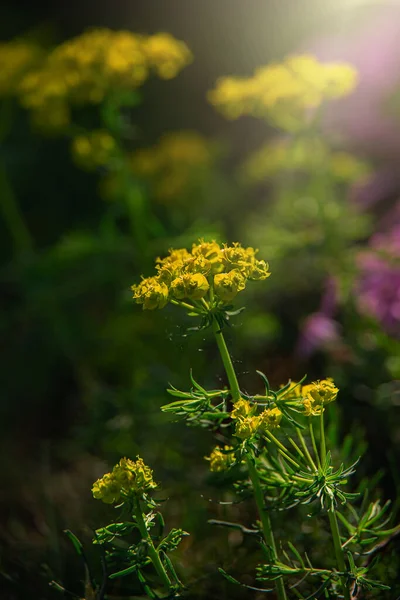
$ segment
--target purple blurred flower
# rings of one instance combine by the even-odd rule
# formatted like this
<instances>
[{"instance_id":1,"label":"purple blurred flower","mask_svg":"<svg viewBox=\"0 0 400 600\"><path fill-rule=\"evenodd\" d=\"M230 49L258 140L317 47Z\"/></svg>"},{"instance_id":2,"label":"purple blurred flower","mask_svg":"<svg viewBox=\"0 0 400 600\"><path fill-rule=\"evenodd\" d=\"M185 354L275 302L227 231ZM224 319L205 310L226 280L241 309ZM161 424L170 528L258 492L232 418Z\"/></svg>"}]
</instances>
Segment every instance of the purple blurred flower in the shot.
<instances>
[{"instance_id":1,"label":"purple blurred flower","mask_svg":"<svg viewBox=\"0 0 400 600\"><path fill-rule=\"evenodd\" d=\"M390 232L376 234L371 238L368 251L360 253L358 260L360 275L355 287L357 302L360 312L375 317L388 334L400 339L400 225L396 224Z\"/></svg>"},{"instance_id":2,"label":"purple blurred flower","mask_svg":"<svg viewBox=\"0 0 400 600\"><path fill-rule=\"evenodd\" d=\"M305 319L300 337L297 344L296 353L303 358L307 358L320 349L328 350L337 347L341 340L339 323L332 318L337 304L336 283L333 278L329 278L326 284L326 288L318 311L310 315Z\"/></svg>"},{"instance_id":3,"label":"purple blurred flower","mask_svg":"<svg viewBox=\"0 0 400 600\"><path fill-rule=\"evenodd\" d=\"M335 320L325 315L321 312L317 312L308 316L304 322L301 335L297 345L296 353L303 358L307 358L313 354L316 350L323 349L327 350L337 346L340 340L339 325Z\"/></svg>"}]
</instances>

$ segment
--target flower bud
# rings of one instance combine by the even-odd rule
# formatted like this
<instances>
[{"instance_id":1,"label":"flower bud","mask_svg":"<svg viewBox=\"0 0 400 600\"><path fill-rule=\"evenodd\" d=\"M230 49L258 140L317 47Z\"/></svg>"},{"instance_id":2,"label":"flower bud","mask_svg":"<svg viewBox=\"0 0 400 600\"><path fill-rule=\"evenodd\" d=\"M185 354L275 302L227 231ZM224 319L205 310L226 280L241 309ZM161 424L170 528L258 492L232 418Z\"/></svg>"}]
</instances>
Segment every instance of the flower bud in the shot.
<instances>
[{"instance_id":1,"label":"flower bud","mask_svg":"<svg viewBox=\"0 0 400 600\"><path fill-rule=\"evenodd\" d=\"M235 269L227 273L219 273L214 276L214 290L219 299L225 303L232 301L240 291L242 291L245 287L245 278L239 270Z\"/></svg>"},{"instance_id":2,"label":"flower bud","mask_svg":"<svg viewBox=\"0 0 400 600\"><path fill-rule=\"evenodd\" d=\"M200 273L190 274L191 273L186 273L173 280L171 284L171 290L175 298L180 299L188 298L191 299L200 299L205 296L209 289L209 284L205 276Z\"/></svg>"}]
</instances>

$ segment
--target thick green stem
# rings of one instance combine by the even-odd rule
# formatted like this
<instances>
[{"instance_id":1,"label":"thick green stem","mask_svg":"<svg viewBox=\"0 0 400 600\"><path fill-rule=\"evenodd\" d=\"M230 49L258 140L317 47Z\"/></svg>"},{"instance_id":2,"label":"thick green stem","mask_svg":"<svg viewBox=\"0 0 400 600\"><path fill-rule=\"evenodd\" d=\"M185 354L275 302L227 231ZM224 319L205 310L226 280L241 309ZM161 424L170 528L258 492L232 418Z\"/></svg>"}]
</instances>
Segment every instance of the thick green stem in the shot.
<instances>
[{"instance_id":1,"label":"thick green stem","mask_svg":"<svg viewBox=\"0 0 400 600\"><path fill-rule=\"evenodd\" d=\"M322 467L325 463L326 459L326 443L325 439L324 420L324 409L322 409L320 417L320 445L321 461Z\"/></svg>"},{"instance_id":2,"label":"thick green stem","mask_svg":"<svg viewBox=\"0 0 400 600\"><path fill-rule=\"evenodd\" d=\"M343 551L341 543L339 530L335 511L333 507L328 510L328 514L331 530L334 546L335 553L338 569L342 572L346 572L346 568ZM345 600L350 600L350 593L345 581L344 576L341 579L344 595Z\"/></svg>"},{"instance_id":3,"label":"thick green stem","mask_svg":"<svg viewBox=\"0 0 400 600\"><path fill-rule=\"evenodd\" d=\"M344 554L340 538L340 534L335 510L333 505L328 511L328 514L336 559L339 571L346 572L346 567L344 558ZM325 435L323 409L320 416L320 445L321 463L323 469L326 459L326 442ZM345 579L343 576L341 579L345 600L350 600L350 595L348 587L346 585Z\"/></svg>"},{"instance_id":4,"label":"thick green stem","mask_svg":"<svg viewBox=\"0 0 400 600\"><path fill-rule=\"evenodd\" d=\"M239 400L241 397L240 389L236 375L226 343L223 335L215 318L212 325L216 340L220 353L224 366L228 379L233 401L235 402Z\"/></svg>"},{"instance_id":5,"label":"thick green stem","mask_svg":"<svg viewBox=\"0 0 400 600\"><path fill-rule=\"evenodd\" d=\"M158 553L154 546L153 542L147 528L144 520L139 498L135 496L134 501L134 513L142 539L147 542L148 548L148 555L164 586L170 591L173 587Z\"/></svg>"},{"instance_id":6,"label":"thick green stem","mask_svg":"<svg viewBox=\"0 0 400 600\"><path fill-rule=\"evenodd\" d=\"M263 495L258 474L253 460L253 456L248 454L246 458L249 472L249 476L252 483L255 499L262 526L263 535L267 545L271 550L273 560L277 561L277 552L269 515L265 508ZM228 379L232 398L234 402L238 401L241 397L240 389L234 368L232 362L223 334L215 320L213 320L213 330ZM275 581L277 595L279 600L287 600L283 579L281 578Z\"/></svg>"},{"instance_id":7,"label":"thick green stem","mask_svg":"<svg viewBox=\"0 0 400 600\"><path fill-rule=\"evenodd\" d=\"M252 456L247 455L246 459L249 472L250 479L252 483L254 495L262 527L263 534L265 541L271 552L271 558L275 563L277 560L277 552L271 524L269 516L264 504L264 496L261 487L258 473L253 461ZM282 578L275 580L276 589L279 600L286 600L286 594L283 579Z\"/></svg>"}]
</instances>

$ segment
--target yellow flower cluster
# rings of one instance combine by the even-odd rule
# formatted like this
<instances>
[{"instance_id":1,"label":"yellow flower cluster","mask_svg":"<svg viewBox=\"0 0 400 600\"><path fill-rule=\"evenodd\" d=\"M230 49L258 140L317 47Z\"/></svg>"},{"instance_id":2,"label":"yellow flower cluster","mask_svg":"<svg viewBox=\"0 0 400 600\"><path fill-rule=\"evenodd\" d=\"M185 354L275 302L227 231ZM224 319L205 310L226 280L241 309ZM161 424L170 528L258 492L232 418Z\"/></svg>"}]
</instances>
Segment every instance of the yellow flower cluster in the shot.
<instances>
[{"instance_id":1,"label":"yellow flower cluster","mask_svg":"<svg viewBox=\"0 0 400 600\"><path fill-rule=\"evenodd\" d=\"M55 127L62 127L68 124L70 105L100 104L110 91L123 91L135 89L142 85L152 72L165 79L172 78L192 60L191 54L186 45L168 34L162 33L151 36L145 36L126 31L114 31L104 28L91 30L56 47L48 56L42 68L28 73L19 86L20 103L32 112L34 119L40 123L48 123Z\"/></svg>"},{"instance_id":2,"label":"yellow flower cluster","mask_svg":"<svg viewBox=\"0 0 400 600\"><path fill-rule=\"evenodd\" d=\"M280 399L286 402L291 402L295 401L297 406L303 410L306 416L316 416L322 413L326 405L336 400L338 389L331 378L328 378L323 380L319 380L310 384L302 385L293 381Z\"/></svg>"},{"instance_id":3,"label":"yellow flower cluster","mask_svg":"<svg viewBox=\"0 0 400 600\"><path fill-rule=\"evenodd\" d=\"M0 97L6 96L14 94L19 83L24 74L35 65L42 55L42 50L35 44L23 41L13 40L14 41L0 43Z\"/></svg>"},{"instance_id":4,"label":"yellow flower cluster","mask_svg":"<svg viewBox=\"0 0 400 600\"><path fill-rule=\"evenodd\" d=\"M92 130L94 131L79 135L73 138L71 146L72 155L77 165L88 170L93 170L99 167L108 165L115 156L117 149L117 145L115 139L105 130Z\"/></svg>"},{"instance_id":5,"label":"yellow flower cluster","mask_svg":"<svg viewBox=\"0 0 400 600\"><path fill-rule=\"evenodd\" d=\"M168 133L162 136L159 142L154 146L140 150L132 155L131 164L134 173L153 184L154 195L160 202L168 202L180 196L190 189L191 183L195 182L197 175L201 175L212 163L215 152L211 143L198 133L190 131Z\"/></svg>"},{"instance_id":6,"label":"yellow flower cluster","mask_svg":"<svg viewBox=\"0 0 400 600\"><path fill-rule=\"evenodd\" d=\"M261 434L269 430L279 427L282 416L282 412L276 407L270 409L266 409L258 415L256 415L257 406L242 398L236 402L230 416L235 422L235 436L243 440L248 439L258 433Z\"/></svg>"},{"instance_id":7,"label":"yellow flower cluster","mask_svg":"<svg viewBox=\"0 0 400 600\"><path fill-rule=\"evenodd\" d=\"M210 102L228 118L235 119L243 115L250 115L263 118L268 118L284 129L292 131L302 127L310 110L315 110L325 101L348 95L355 87L357 80L357 72L351 65L344 63L320 63L313 55L291 55L281 63L274 63L257 69L252 77L245 78L233 77L225 77L218 80L216 87L208 96Z\"/></svg>"},{"instance_id":8,"label":"yellow flower cluster","mask_svg":"<svg viewBox=\"0 0 400 600\"><path fill-rule=\"evenodd\" d=\"M204 299L209 294L208 299L210 308L216 304L225 304L231 302L239 292L245 288L247 280L263 280L270 276L268 263L256 258L257 251L250 247L244 248L239 243L235 243L231 246L226 245L220 246L216 241L208 242L200 239L198 243L194 243L190 252L185 249L171 249L167 257L157 259L156 264L157 275L143 279L139 284L132 286L133 297L136 302L143 305L143 309L151 309L162 308L170 301L176 302L187 299L195 302Z\"/></svg>"},{"instance_id":9,"label":"yellow flower cluster","mask_svg":"<svg viewBox=\"0 0 400 600\"><path fill-rule=\"evenodd\" d=\"M209 457L204 458L210 462L210 470L213 472L220 472L228 470L235 462L234 450L232 446L224 445L223 451L217 446L211 453Z\"/></svg>"},{"instance_id":10,"label":"yellow flower cluster","mask_svg":"<svg viewBox=\"0 0 400 600\"><path fill-rule=\"evenodd\" d=\"M339 391L331 379L325 379L302 387L303 405L306 416L316 416L322 413L326 405L336 400L337 395Z\"/></svg>"},{"instance_id":11,"label":"yellow flower cluster","mask_svg":"<svg viewBox=\"0 0 400 600\"><path fill-rule=\"evenodd\" d=\"M321 139L316 137L303 137L295 142L289 139L281 139L268 143L255 152L245 163L243 167L244 178L251 183L258 183L281 172L292 171L297 171L305 173L314 173L318 170L324 172L339 182L351 182L362 179L368 174L369 170L365 163L349 153L331 151Z\"/></svg>"},{"instance_id":12,"label":"yellow flower cluster","mask_svg":"<svg viewBox=\"0 0 400 600\"><path fill-rule=\"evenodd\" d=\"M158 486L154 481L152 475L152 470L146 466L141 458L138 456L136 462L126 458L122 458L118 464L113 469L111 473L107 473L93 484L92 491L94 498L101 500L108 504L112 504L132 494L141 494L147 490Z\"/></svg>"}]
</instances>

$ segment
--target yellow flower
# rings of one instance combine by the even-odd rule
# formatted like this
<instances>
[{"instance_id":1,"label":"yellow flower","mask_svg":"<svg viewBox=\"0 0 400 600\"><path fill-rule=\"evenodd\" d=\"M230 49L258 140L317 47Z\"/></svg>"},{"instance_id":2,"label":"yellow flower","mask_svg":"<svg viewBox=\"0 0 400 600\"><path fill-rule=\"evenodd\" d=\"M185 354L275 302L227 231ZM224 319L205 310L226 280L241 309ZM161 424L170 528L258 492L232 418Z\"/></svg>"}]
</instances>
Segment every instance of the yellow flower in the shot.
<instances>
[{"instance_id":1,"label":"yellow flower","mask_svg":"<svg viewBox=\"0 0 400 600\"><path fill-rule=\"evenodd\" d=\"M180 131L164 134L156 144L151 147L139 150L131 155L130 162L133 172L140 177L148 181L157 200L161 202L176 200L185 194L189 194L199 177L204 178L213 161L215 153L214 146L211 142L196 132L192 131Z\"/></svg>"},{"instance_id":2,"label":"yellow flower","mask_svg":"<svg viewBox=\"0 0 400 600\"><path fill-rule=\"evenodd\" d=\"M224 113L227 118L235 118L247 114L257 117L268 118L284 129L294 131L302 127L308 118L310 109L314 110L320 106L325 99L337 98L349 94L357 83L357 73L353 67L345 63L321 63L311 55L288 56L282 63L274 63L257 69L252 77L246 78L230 77L220 78L217 82L215 89L208 93L209 101Z\"/></svg>"},{"instance_id":3,"label":"yellow flower","mask_svg":"<svg viewBox=\"0 0 400 600\"><path fill-rule=\"evenodd\" d=\"M214 290L216 295L222 302L226 303L232 301L241 290L245 289L246 281L241 271L237 269L234 269L227 273L219 273L214 276Z\"/></svg>"},{"instance_id":4,"label":"yellow flower","mask_svg":"<svg viewBox=\"0 0 400 600\"><path fill-rule=\"evenodd\" d=\"M302 387L303 404L305 413L308 416L320 415L326 405L336 400L338 389L333 383L332 379L327 379L325 380L317 381Z\"/></svg>"},{"instance_id":5,"label":"yellow flower","mask_svg":"<svg viewBox=\"0 0 400 600\"><path fill-rule=\"evenodd\" d=\"M298 384L300 383L294 382L290 382L290 384L288 388L281 397L282 398L286 401L293 400L297 400L301 398L302 396L302 386ZM280 388L284 387L282 384Z\"/></svg>"},{"instance_id":6,"label":"yellow flower","mask_svg":"<svg viewBox=\"0 0 400 600\"><path fill-rule=\"evenodd\" d=\"M230 416L233 419L238 419L247 417L251 415L255 410L255 406L248 401L242 398L234 403L234 406Z\"/></svg>"},{"instance_id":7,"label":"yellow flower","mask_svg":"<svg viewBox=\"0 0 400 600\"><path fill-rule=\"evenodd\" d=\"M93 484L92 491L94 498L101 500L107 504L111 504L117 502L120 498L120 487L118 483L110 473L106 473L103 477L99 479Z\"/></svg>"},{"instance_id":8,"label":"yellow flower","mask_svg":"<svg viewBox=\"0 0 400 600\"><path fill-rule=\"evenodd\" d=\"M209 457L205 457L206 460L210 461L210 470L213 472L220 472L228 470L231 466L235 463L234 450L232 446L224 445L223 451L217 446L211 453Z\"/></svg>"},{"instance_id":9,"label":"yellow flower","mask_svg":"<svg viewBox=\"0 0 400 600\"><path fill-rule=\"evenodd\" d=\"M276 407L264 410L259 417L260 421L259 425L260 429L266 430L270 430L279 427L280 422L282 418L282 412Z\"/></svg>"},{"instance_id":10,"label":"yellow flower","mask_svg":"<svg viewBox=\"0 0 400 600\"><path fill-rule=\"evenodd\" d=\"M183 268L186 273L201 273L204 275L208 275L210 272L212 267L212 263L202 255L194 256L187 259L184 263Z\"/></svg>"},{"instance_id":11,"label":"yellow flower","mask_svg":"<svg viewBox=\"0 0 400 600\"><path fill-rule=\"evenodd\" d=\"M158 33L147 38L144 42L143 49L150 66L154 68L158 74L163 79L170 79L176 76L181 69L192 61L192 55L185 43L177 40L167 33Z\"/></svg>"},{"instance_id":12,"label":"yellow flower","mask_svg":"<svg viewBox=\"0 0 400 600\"><path fill-rule=\"evenodd\" d=\"M166 305L168 301L169 291L167 285L161 281L156 277L150 277L145 279L144 279L137 285L133 285L131 288L133 292L133 299L139 304L143 304L143 309L153 310L158 308L161 309Z\"/></svg>"},{"instance_id":13,"label":"yellow flower","mask_svg":"<svg viewBox=\"0 0 400 600\"><path fill-rule=\"evenodd\" d=\"M21 40L12 40L12 41L0 43L0 96L4 96L14 94L21 79L37 62L42 57L42 51L37 45Z\"/></svg>"},{"instance_id":14,"label":"yellow flower","mask_svg":"<svg viewBox=\"0 0 400 600\"><path fill-rule=\"evenodd\" d=\"M251 184L259 183L281 172L294 171L309 174L321 168L332 175L337 181L354 181L365 177L369 171L368 166L362 161L346 152L333 151L317 136L307 136L295 140L289 139L276 139L263 146L252 154L242 167L243 176L245 181Z\"/></svg>"},{"instance_id":15,"label":"yellow flower","mask_svg":"<svg viewBox=\"0 0 400 600\"><path fill-rule=\"evenodd\" d=\"M141 458L138 456L136 462L126 458L122 458L118 464L113 469L112 473L107 473L93 484L92 492L95 499L99 499L106 503L111 504L117 502L120 498L128 495L132 493L140 494L157 486L152 477L152 470L146 466Z\"/></svg>"},{"instance_id":16,"label":"yellow flower","mask_svg":"<svg viewBox=\"0 0 400 600\"><path fill-rule=\"evenodd\" d=\"M248 277L253 268L255 261L255 256L257 251L250 247L244 249L239 242L234 242L232 246L227 246L225 243L222 253L222 259L224 266L228 271L232 269L239 270L244 276Z\"/></svg>"},{"instance_id":17,"label":"yellow flower","mask_svg":"<svg viewBox=\"0 0 400 600\"><path fill-rule=\"evenodd\" d=\"M20 102L32 112L34 117L36 112L49 110L55 100L68 106L75 105L97 104L102 102L109 92L134 90L141 86L148 77L150 72L154 72L163 78L175 77L182 68L190 62L191 55L185 44L166 34L158 34L154 36L145 36L126 31L114 31L104 28L98 28L86 32L61 44L52 51L39 69L28 73L22 80L19 89Z\"/></svg>"},{"instance_id":18,"label":"yellow flower","mask_svg":"<svg viewBox=\"0 0 400 600\"><path fill-rule=\"evenodd\" d=\"M211 270L213 273L217 273L223 269L222 260L222 252L219 244L216 241L206 242L201 238L197 243L192 244L192 255L196 257L202 256L210 262L211 266Z\"/></svg>"},{"instance_id":19,"label":"yellow flower","mask_svg":"<svg viewBox=\"0 0 400 600\"><path fill-rule=\"evenodd\" d=\"M72 151L73 157L78 166L91 170L109 164L115 156L117 148L115 139L105 130L96 130L75 137L72 142Z\"/></svg>"},{"instance_id":20,"label":"yellow flower","mask_svg":"<svg viewBox=\"0 0 400 600\"><path fill-rule=\"evenodd\" d=\"M199 273L189 274L191 273L184 273L172 281L171 286L171 290L176 299L182 299L186 298L193 299L200 299L205 296L209 289L209 284L206 278L203 274Z\"/></svg>"},{"instance_id":21,"label":"yellow flower","mask_svg":"<svg viewBox=\"0 0 400 600\"><path fill-rule=\"evenodd\" d=\"M140 493L158 486L154 481L152 475L153 471L149 467L145 465L143 460L138 456L136 462L126 458L121 459L118 465L115 466L112 473L120 488L126 492L132 491Z\"/></svg>"},{"instance_id":22,"label":"yellow flower","mask_svg":"<svg viewBox=\"0 0 400 600\"><path fill-rule=\"evenodd\" d=\"M235 436L243 440L248 439L255 435L260 425L260 417L256 416L240 418L236 420Z\"/></svg>"},{"instance_id":23,"label":"yellow flower","mask_svg":"<svg viewBox=\"0 0 400 600\"><path fill-rule=\"evenodd\" d=\"M262 260L255 260L251 267L248 271L248 279L255 281L263 280L269 277L271 273L269 271L269 265L266 261Z\"/></svg>"}]
</instances>

